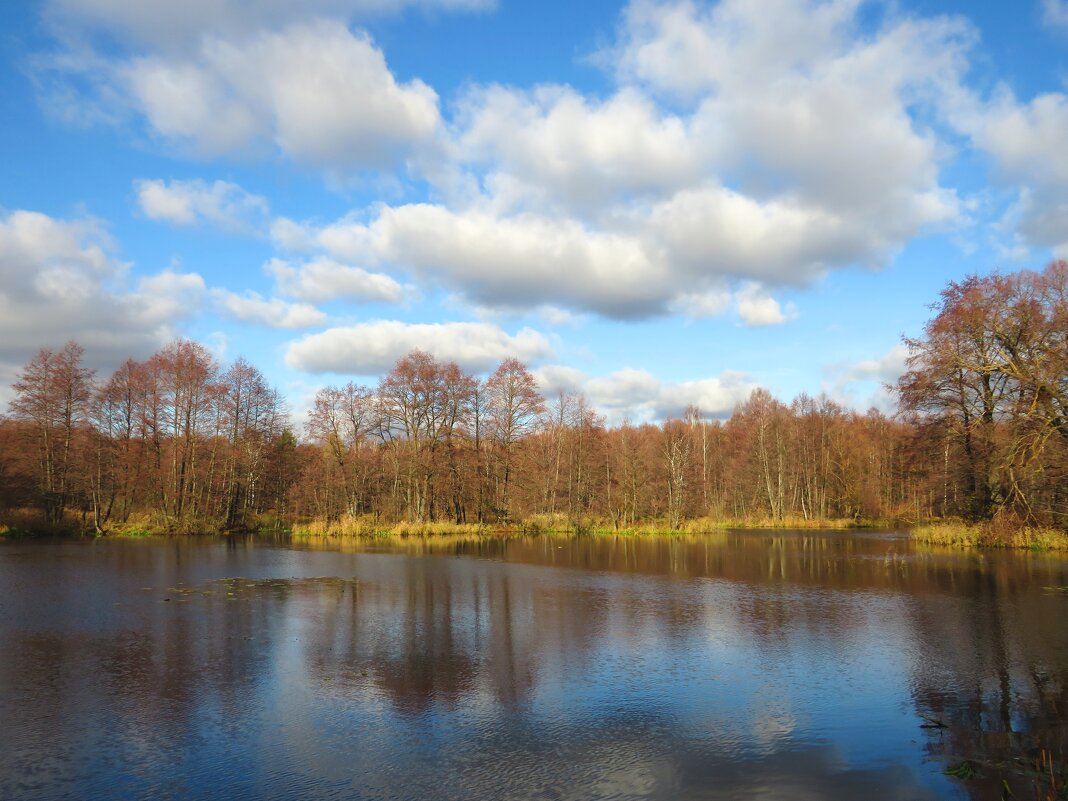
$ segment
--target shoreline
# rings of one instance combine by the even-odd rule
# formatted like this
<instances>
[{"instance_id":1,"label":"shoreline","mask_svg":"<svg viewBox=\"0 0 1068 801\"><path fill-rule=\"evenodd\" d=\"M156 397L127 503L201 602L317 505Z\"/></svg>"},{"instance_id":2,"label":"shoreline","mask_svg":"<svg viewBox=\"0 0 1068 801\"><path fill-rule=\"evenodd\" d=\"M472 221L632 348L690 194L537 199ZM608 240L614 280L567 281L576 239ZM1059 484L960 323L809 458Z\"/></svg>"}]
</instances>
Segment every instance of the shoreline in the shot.
<instances>
[{"instance_id":1,"label":"shoreline","mask_svg":"<svg viewBox=\"0 0 1068 801\"><path fill-rule=\"evenodd\" d=\"M378 542L453 539L457 541L504 540L515 538L543 536L650 537L680 537L736 531L797 531L828 532L900 530L907 534L909 541L923 545L970 550L1002 549L1040 551L1068 551L1068 532L1047 528L998 526L992 523L966 523L959 521L933 521L917 524L888 520L864 519L766 519L701 518L685 521L677 528L654 522L629 526L615 526L606 521L576 520L539 516L520 523L494 524L435 522L410 522L384 523L362 518L347 518L329 524L321 520L298 522L287 528L256 526L225 530L206 528L191 532L175 531L140 522L100 533L79 528L73 521L59 528L8 526L0 522L0 542L52 538L75 539L135 539L213 536L287 536L294 541Z\"/></svg>"}]
</instances>

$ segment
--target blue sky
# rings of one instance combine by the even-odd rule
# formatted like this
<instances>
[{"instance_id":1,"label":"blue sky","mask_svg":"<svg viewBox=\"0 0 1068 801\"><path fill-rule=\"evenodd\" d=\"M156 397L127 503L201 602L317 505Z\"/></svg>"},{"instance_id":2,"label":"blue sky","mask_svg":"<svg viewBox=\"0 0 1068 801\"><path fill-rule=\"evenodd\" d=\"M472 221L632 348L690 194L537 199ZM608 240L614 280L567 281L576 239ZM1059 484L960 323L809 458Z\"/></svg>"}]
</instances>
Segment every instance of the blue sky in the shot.
<instances>
[{"instance_id":1,"label":"blue sky","mask_svg":"<svg viewBox=\"0 0 1068 801\"><path fill-rule=\"evenodd\" d=\"M901 336L918 334L941 287L967 274L1040 267L1068 249L1068 0L1016 3L765 0L520 3L507 0L188 0L51 0L0 5L0 277L0 379L6 385L38 348L77 339L101 373L178 335L205 341L225 361L243 354L285 392L298 414L318 386L351 379L369 382L413 346L482 373L510 354L528 362L546 391L581 390L611 419L661 419L693 403L720 417L758 385L782 397L823 391L856 408L889 403L879 386L902 370Z\"/></svg>"}]
</instances>

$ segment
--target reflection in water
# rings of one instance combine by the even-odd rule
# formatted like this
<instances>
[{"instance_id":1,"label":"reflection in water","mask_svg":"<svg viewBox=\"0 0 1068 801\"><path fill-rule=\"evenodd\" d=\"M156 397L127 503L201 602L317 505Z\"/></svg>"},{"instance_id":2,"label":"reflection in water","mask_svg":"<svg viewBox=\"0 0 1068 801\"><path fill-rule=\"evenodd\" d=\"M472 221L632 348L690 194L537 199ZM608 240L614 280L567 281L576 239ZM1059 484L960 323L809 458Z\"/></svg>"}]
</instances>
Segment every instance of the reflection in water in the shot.
<instances>
[{"instance_id":1,"label":"reflection in water","mask_svg":"<svg viewBox=\"0 0 1068 801\"><path fill-rule=\"evenodd\" d=\"M540 538L460 544L415 542L383 552L357 547L341 552L245 540L10 544L0 547L0 798L198 797L493 798L1000 798L1005 780L1018 797L1033 797L1032 756L1045 749L1063 766L1068 754L1068 633L1062 622L1068 603L1068 563L1051 556L919 551L893 535L717 533L676 539ZM942 772L966 759L976 775L961 781Z\"/></svg>"}]
</instances>

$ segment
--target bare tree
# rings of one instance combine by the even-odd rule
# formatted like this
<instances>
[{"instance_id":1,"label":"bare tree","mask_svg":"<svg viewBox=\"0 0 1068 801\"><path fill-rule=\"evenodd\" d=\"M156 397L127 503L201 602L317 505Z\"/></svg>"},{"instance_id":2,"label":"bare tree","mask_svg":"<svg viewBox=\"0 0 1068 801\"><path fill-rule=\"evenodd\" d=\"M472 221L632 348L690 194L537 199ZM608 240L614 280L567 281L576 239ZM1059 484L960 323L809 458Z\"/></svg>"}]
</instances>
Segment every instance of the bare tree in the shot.
<instances>
[{"instance_id":1,"label":"bare tree","mask_svg":"<svg viewBox=\"0 0 1068 801\"><path fill-rule=\"evenodd\" d=\"M21 372L13 386L15 396L10 405L12 417L30 424L35 448L38 455L38 478L42 503L48 522L53 525L61 521L70 498L75 430L88 419L93 371L82 366L83 348L70 341L59 352L43 348Z\"/></svg>"},{"instance_id":2,"label":"bare tree","mask_svg":"<svg viewBox=\"0 0 1068 801\"><path fill-rule=\"evenodd\" d=\"M538 391L535 380L523 363L511 357L503 362L486 381L485 388L487 419L489 431L499 450L501 466L500 474L499 509L506 520L511 517L509 488L512 480L513 454L514 446L518 440L534 431L545 408L544 400Z\"/></svg>"}]
</instances>

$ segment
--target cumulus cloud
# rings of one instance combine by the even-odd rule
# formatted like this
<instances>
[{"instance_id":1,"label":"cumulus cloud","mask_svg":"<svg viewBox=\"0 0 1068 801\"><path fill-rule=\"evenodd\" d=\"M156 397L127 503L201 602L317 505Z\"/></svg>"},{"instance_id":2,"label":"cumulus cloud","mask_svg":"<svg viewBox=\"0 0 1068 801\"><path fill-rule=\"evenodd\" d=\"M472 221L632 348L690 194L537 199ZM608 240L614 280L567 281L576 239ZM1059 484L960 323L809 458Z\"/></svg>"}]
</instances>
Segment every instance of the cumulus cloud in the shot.
<instances>
[{"instance_id":1,"label":"cumulus cloud","mask_svg":"<svg viewBox=\"0 0 1068 801\"><path fill-rule=\"evenodd\" d=\"M855 264L879 264L906 240L907 222L888 222L886 229L901 227L898 236L872 228L846 214L803 204L789 199L760 202L720 185L685 190L652 208L647 221L646 236L659 244L684 281L689 276L752 278L781 283L804 283L819 277L832 268Z\"/></svg>"},{"instance_id":2,"label":"cumulus cloud","mask_svg":"<svg viewBox=\"0 0 1068 801\"><path fill-rule=\"evenodd\" d=\"M374 302L396 303L402 299L405 292L404 287L388 275L369 272L361 268L343 264L330 258L320 257L304 262L296 262L275 258L267 262L263 269L274 278L279 294L311 302L322 302L341 299Z\"/></svg>"},{"instance_id":3,"label":"cumulus cloud","mask_svg":"<svg viewBox=\"0 0 1068 801\"><path fill-rule=\"evenodd\" d=\"M269 216L269 204L264 197L249 193L234 183L218 180L210 183L199 179L189 180L138 180L134 182L138 205L142 213L150 219L167 222L177 225L192 225L208 222L234 231L255 231L263 228Z\"/></svg>"},{"instance_id":4,"label":"cumulus cloud","mask_svg":"<svg viewBox=\"0 0 1068 801\"><path fill-rule=\"evenodd\" d=\"M273 30L261 29L231 37L207 33L191 48L178 52L152 51L136 55L103 56L88 49L65 51L37 60L38 83L69 118L71 103L83 102L92 110L81 116L116 119L130 112L143 121L149 133L183 151L202 156L269 154L274 150L297 161L336 171L394 168L415 150L433 141L441 124L436 93L422 81L397 82L383 55L366 33L350 31L342 22L319 20Z\"/></svg>"},{"instance_id":5,"label":"cumulus cloud","mask_svg":"<svg viewBox=\"0 0 1068 801\"><path fill-rule=\"evenodd\" d=\"M961 131L969 136L977 148L991 158L997 176L1005 185L1018 187L1018 199L1008 215L1016 224L1016 234L1029 245L1068 251L1068 150L1064 145L1068 132L1068 96L1064 93L1046 93L1026 102L1019 101L1007 87L1001 87L991 101L985 104L972 94L966 92L952 113L952 120Z\"/></svg>"},{"instance_id":6,"label":"cumulus cloud","mask_svg":"<svg viewBox=\"0 0 1068 801\"><path fill-rule=\"evenodd\" d=\"M785 309L758 284L747 284L735 295L735 306L739 316L745 325L752 327L759 327L780 325L796 317L796 309L789 303Z\"/></svg>"},{"instance_id":7,"label":"cumulus cloud","mask_svg":"<svg viewBox=\"0 0 1068 801\"><path fill-rule=\"evenodd\" d=\"M590 100L567 86L541 86L529 92L497 86L473 88L459 102L454 126L459 132L454 157L469 164L484 167L488 173L484 180L492 190L498 207L521 207L525 204L558 205L581 212L595 209L621 196L657 196L689 183L702 168L705 143L693 135L686 120L663 112L641 93L627 87L603 101Z\"/></svg>"},{"instance_id":8,"label":"cumulus cloud","mask_svg":"<svg viewBox=\"0 0 1068 801\"><path fill-rule=\"evenodd\" d=\"M399 185L410 178L429 181L428 201L360 208L330 224L275 220L271 236L282 249L311 259L279 266L287 296L311 302L328 296L338 281L355 297L394 298L401 284L385 273L440 287L485 310L554 308L628 319L678 312L704 317L723 312L725 291L739 291L736 306L744 321L778 322L791 316L772 299L745 296L751 281L768 288L810 284L834 269L885 267L913 237L966 224L968 201L942 182L941 168L953 155L943 122L990 155L1005 183L1020 192L1013 213L1025 242L1068 251L1068 181L1063 176L1066 95L1054 92L1023 103L1006 90L985 101L964 88L977 30L960 17L901 15L889 8L873 25L860 0L720 0L631 0L622 15L615 40L595 56L617 83L596 97L567 86L470 85L441 113L436 91L417 79L399 81L369 37L337 20L387 4L382 0L314 0L313 9L335 19L300 23L292 9L264 0L193 3L150 13L122 0L53 0L52 10L138 43L138 55L58 59L54 70L93 75L102 107L126 106L157 136L201 154L275 152L333 174L378 169ZM208 215L176 195L173 185L154 186L156 214L180 222ZM480 7L480 0L437 0L440 8ZM1047 0L1047 18L1055 18L1064 0ZM155 24L175 30L174 38L151 33Z\"/></svg>"},{"instance_id":9,"label":"cumulus cloud","mask_svg":"<svg viewBox=\"0 0 1068 801\"><path fill-rule=\"evenodd\" d=\"M139 279L135 291L123 299L139 308L137 318L148 321L157 320L164 321L177 320L188 316L201 302L205 289L205 282L199 274L177 272L170 269Z\"/></svg>"},{"instance_id":10,"label":"cumulus cloud","mask_svg":"<svg viewBox=\"0 0 1068 801\"><path fill-rule=\"evenodd\" d=\"M379 374L390 370L397 360L412 350L421 349L444 361L454 361L466 369L478 372L487 371L506 358L515 357L526 362L538 361L552 354L552 348L543 334L526 327L512 335L495 325L487 323L463 322L420 324L381 320L351 326L331 328L290 343L285 354L286 365L312 374L327 372L361 375Z\"/></svg>"},{"instance_id":11,"label":"cumulus cloud","mask_svg":"<svg viewBox=\"0 0 1068 801\"><path fill-rule=\"evenodd\" d=\"M531 309L546 305L620 319L633 319L681 311L695 317L720 315L729 306L728 279L752 276L768 281L797 282L818 273L823 263L800 265L788 257L794 231L800 232L803 224L777 226L767 222L748 228L728 211L721 218L682 197L664 208L654 208L651 221L642 231L640 219L616 232L587 227L574 219L528 214L503 217L479 208L456 213L440 205L412 204L396 207L381 206L370 223L350 217L318 228L288 222L276 242L306 249L320 249L346 261L368 263L409 274L459 293L479 307ZM766 309L775 302L743 287L739 300L747 323L757 320L757 306ZM723 235L718 257L707 247L716 231Z\"/></svg>"},{"instance_id":12,"label":"cumulus cloud","mask_svg":"<svg viewBox=\"0 0 1068 801\"><path fill-rule=\"evenodd\" d=\"M832 397L845 405L860 409L875 408L886 413L892 413L896 407L896 396L888 389L906 372L906 360L909 354L907 346L899 343L880 356L851 363L832 364L825 367L825 372L830 378L827 390Z\"/></svg>"},{"instance_id":13,"label":"cumulus cloud","mask_svg":"<svg viewBox=\"0 0 1068 801\"><path fill-rule=\"evenodd\" d=\"M198 274L168 270L142 278L129 287L128 266L114 257L114 246L100 221L92 219L63 220L32 211L18 210L0 216L0 363L9 370L28 361L40 347L56 347L73 338L85 347L97 365L113 366L126 356L145 356L173 334L173 325L197 307L206 287Z\"/></svg>"},{"instance_id":14,"label":"cumulus cloud","mask_svg":"<svg viewBox=\"0 0 1068 801\"><path fill-rule=\"evenodd\" d=\"M673 299L671 307L672 311L696 319L721 316L731 307L731 293L725 289L712 289L702 292L681 292Z\"/></svg>"},{"instance_id":15,"label":"cumulus cloud","mask_svg":"<svg viewBox=\"0 0 1068 801\"><path fill-rule=\"evenodd\" d=\"M251 291L241 294L222 289L213 289L211 294L217 308L229 316L242 321L273 328L286 329L306 328L322 324L328 319L323 312L308 303L292 303L276 298L265 299L256 292Z\"/></svg>"},{"instance_id":16,"label":"cumulus cloud","mask_svg":"<svg viewBox=\"0 0 1068 801\"><path fill-rule=\"evenodd\" d=\"M941 82L962 75L974 33L964 22L942 18L893 22L872 36L859 35L858 1L774 0L768 5L729 0L710 6L689 2L653 2L637 0L628 6L619 45L611 52L621 79L689 98L696 111L691 126L716 154L716 173L756 201L791 199L818 212L878 224L878 216L891 209L904 218L903 231L888 231L889 238L899 242L903 232L954 218L957 199L938 183L938 147L933 135L914 122L909 107L930 100ZM884 248L876 242L875 258L884 258Z\"/></svg>"},{"instance_id":17,"label":"cumulus cloud","mask_svg":"<svg viewBox=\"0 0 1068 801\"><path fill-rule=\"evenodd\" d=\"M909 354L908 346L902 344L897 344L886 353L879 357L861 361L845 366L842 371L843 376L847 381L868 380L876 380L884 382L895 382L905 371L907 358Z\"/></svg>"},{"instance_id":18,"label":"cumulus cloud","mask_svg":"<svg viewBox=\"0 0 1068 801\"><path fill-rule=\"evenodd\" d=\"M632 235L592 231L575 220L550 218L532 214L505 218L480 210L457 212L433 204L413 204L397 207L381 207L377 217L369 223L346 219L319 229L308 229L302 239L346 261L384 265L461 292L467 299L481 305L526 308L547 305L595 311L610 317L634 317L661 309L673 292L664 260L651 257L644 242Z\"/></svg>"},{"instance_id":19,"label":"cumulus cloud","mask_svg":"<svg viewBox=\"0 0 1068 801\"><path fill-rule=\"evenodd\" d=\"M581 316L567 310L558 308L554 306L548 305L540 307L537 311L540 318L547 324L551 326L572 326L581 323Z\"/></svg>"},{"instance_id":20,"label":"cumulus cloud","mask_svg":"<svg viewBox=\"0 0 1068 801\"><path fill-rule=\"evenodd\" d=\"M261 141L271 141L284 153L297 160L335 168L373 168L394 165L415 145L432 137L440 124L436 92L419 80L399 84L389 70L384 57L365 34L350 32L343 24L323 21L294 25L278 32L262 32L247 39L205 38L197 54L183 59L157 55L132 59L119 66L118 78L133 104L144 114L154 133L206 153L230 152Z\"/></svg>"},{"instance_id":21,"label":"cumulus cloud","mask_svg":"<svg viewBox=\"0 0 1068 801\"><path fill-rule=\"evenodd\" d=\"M540 389L548 398L562 392L583 393L589 403L613 425L628 420L635 422L659 421L669 418L681 418L688 406L695 406L708 418L729 416L737 404L744 402L758 385L743 373L726 371L717 376L682 382L664 382L645 370L629 368L603 376L589 376L576 369L560 365L546 365L533 370Z\"/></svg>"},{"instance_id":22,"label":"cumulus cloud","mask_svg":"<svg viewBox=\"0 0 1068 801\"><path fill-rule=\"evenodd\" d=\"M318 250L336 259L412 276L461 295L476 307L533 309L544 305L628 320L683 310L698 317L722 312L724 291L756 281L768 286L809 284L835 268L881 268L916 234L958 223L962 202L938 177L943 148L932 131L916 122L912 108L930 106L943 84L962 74L974 32L966 24L946 18L892 20L872 35L859 35L858 1L775 0L773 9L733 0L714 5L634 0L625 14L618 44L601 55L616 64L620 87L603 99L592 99L567 86L469 88L457 101L443 148L452 162L431 176L443 200L361 209L331 224L308 226L290 221L275 226L275 240L290 250ZM790 316L771 300L743 296L744 319L770 323Z\"/></svg>"}]
</instances>

